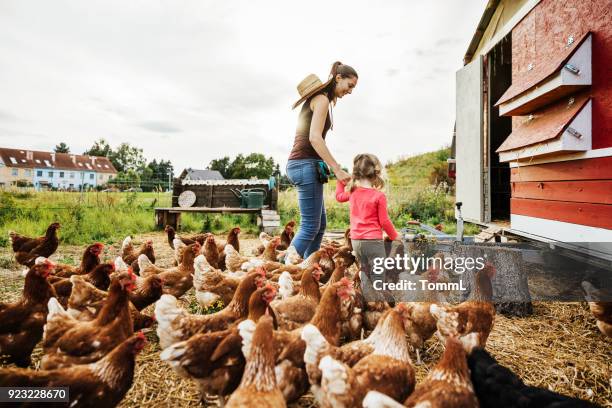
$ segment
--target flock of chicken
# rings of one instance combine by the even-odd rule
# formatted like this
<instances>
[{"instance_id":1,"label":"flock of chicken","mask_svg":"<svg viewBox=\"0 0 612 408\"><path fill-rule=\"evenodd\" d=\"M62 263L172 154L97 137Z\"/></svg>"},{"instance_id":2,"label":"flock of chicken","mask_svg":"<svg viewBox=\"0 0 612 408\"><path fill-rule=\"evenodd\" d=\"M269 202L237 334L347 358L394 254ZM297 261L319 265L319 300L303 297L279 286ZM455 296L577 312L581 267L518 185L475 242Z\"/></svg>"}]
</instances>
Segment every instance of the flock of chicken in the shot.
<instances>
[{"instance_id":1,"label":"flock of chicken","mask_svg":"<svg viewBox=\"0 0 612 408\"><path fill-rule=\"evenodd\" d=\"M17 261L27 267L22 298L13 304L0 303L0 356L19 367L0 368L0 387L34 386L43 387L69 386L70 407L105 407L118 405L132 385L136 356L147 343L141 329L155 326L162 350L160 358L182 376L195 380L203 396L217 395L222 406L284 407L310 390L320 407L591 407L596 405L524 384L514 373L502 366L484 349L495 319L491 280L496 270L491 264L475 274L469 299L457 305L447 304L443 293L429 290L422 302L366 302L349 238L345 242L327 241L304 261L290 245L296 223L287 224L278 238L260 234L261 245L248 256L240 253L239 227L230 230L225 243L219 243L211 233L179 237L170 226L165 229L174 252L175 267L158 267L151 240L135 249L129 236L124 240L120 256L112 263L101 263L102 244L94 243L86 248L79 266L56 264L47 259L58 248L57 223L51 224L43 238L29 238L12 232L10 236ZM424 380L416 384L412 352L420 363L420 349L435 333L445 347L443 355ZM225 307L211 314L191 314L177 300L193 287L197 301L204 309L221 302ZM32 351L42 338L40 369L29 369ZM434 269L422 273L421 278L434 282L442 275ZM155 303L155 315L146 315L142 310Z\"/></svg>"}]
</instances>

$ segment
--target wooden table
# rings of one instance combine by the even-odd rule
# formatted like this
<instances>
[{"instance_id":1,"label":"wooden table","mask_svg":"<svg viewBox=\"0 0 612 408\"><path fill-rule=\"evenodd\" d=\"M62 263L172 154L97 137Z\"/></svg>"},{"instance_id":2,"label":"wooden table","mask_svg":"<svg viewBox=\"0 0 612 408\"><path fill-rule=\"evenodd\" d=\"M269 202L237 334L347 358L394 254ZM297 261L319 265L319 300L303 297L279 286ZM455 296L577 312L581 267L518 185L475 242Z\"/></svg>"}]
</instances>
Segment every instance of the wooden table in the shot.
<instances>
[{"instance_id":1,"label":"wooden table","mask_svg":"<svg viewBox=\"0 0 612 408\"><path fill-rule=\"evenodd\" d=\"M257 224L261 230L272 234L280 225L280 216L275 210L271 210L264 208L219 207L159 207L155 209L156 224L159 228L163 228L168 224L178 231L180 227L180 219L181 213L210 213L233 214L257 214Z\"/></svg>"}]
</instances>

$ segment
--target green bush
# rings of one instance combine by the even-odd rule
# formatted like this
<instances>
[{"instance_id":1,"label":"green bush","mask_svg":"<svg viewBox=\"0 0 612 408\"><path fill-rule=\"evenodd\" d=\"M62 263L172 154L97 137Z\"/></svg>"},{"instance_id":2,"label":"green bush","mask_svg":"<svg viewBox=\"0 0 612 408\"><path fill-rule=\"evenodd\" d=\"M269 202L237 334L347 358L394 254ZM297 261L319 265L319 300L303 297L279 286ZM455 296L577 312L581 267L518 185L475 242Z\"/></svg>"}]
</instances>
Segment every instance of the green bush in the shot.
<instances>
[{"instance_id":1,"label":"green bush","mask_svg":"<svg viewBox=\"0 0 612 408\"><path fill-rule=\"evenodd\" d=\"M426 223L434 225L446 221L454 221L454 219L448 217L448 213L453 211L453 199L446 194L446 190L445 185L441 184L437 186L429 186L418 192L412 200L400 204L399 214L409 214L412 219L416 219Z\"/></svg>"}]
</instances>

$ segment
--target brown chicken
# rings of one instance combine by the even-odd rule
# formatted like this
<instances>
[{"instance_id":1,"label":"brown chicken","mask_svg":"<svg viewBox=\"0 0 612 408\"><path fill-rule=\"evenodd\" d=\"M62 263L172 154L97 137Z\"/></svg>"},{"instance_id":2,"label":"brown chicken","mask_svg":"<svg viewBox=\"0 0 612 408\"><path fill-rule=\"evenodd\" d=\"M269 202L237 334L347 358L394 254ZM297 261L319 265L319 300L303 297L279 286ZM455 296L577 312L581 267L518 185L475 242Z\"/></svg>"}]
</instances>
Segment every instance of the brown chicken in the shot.
<instances>
[{"instance_id":1,"label":"brown chicken","mask_svg":"<svg viewBox=\"0 0 612 408\"><path fill-rule=\"evenodd\" d=\"M327 250L322 248L309 255L307 259L298 264L284 264L278 265L278 261L272 264L276 267L272 270L271 274L279 276L282 272L286 271L290 273L295 280L301 280L301 275L307 268L311 267L315 264L319 264L324 274L329 277L333 271L333 262ZM332 261L331 265L331 269L325 269L330 267L330 261ZM329 258L329 262L327 259L325 258Z\"/></svg>"},{"instance_id":2,"label":"brown chicken","mask_svg":"<svg viewBox=\"0 0 612 408\"><path fill-rule=\"evenodd\" d=\"M0 303L0 355L4 356L7 362L12 362L21 367L27 367L30 363L30 358L32 351L43 335L43 329L47 316L47 304L50 298L56 296L55 291L46 279L53 267L53 263L47 260L39 264L32 266L26 275L22 297L16 303Z\"/></svg>"},{"instance_id":3,"label":"brown chicken","mask_svg":"<svg viewBox=\"0 0 612 408\"><path fill-rule=\"evenodd\" d=\"M215 301L221 300L225 306L231 301L236 290L241 280L242 279L230 276L211 266L204 255L199 255L195 258L194 265L193 285L195 289L196 301L204 308L211 306Z\"/></svg>"},{"instance_id":4,"label":"brown chicken","mask_svg":"<svg viewBox=\"0 0 612 408\"><path fill-rule=\"evenodd\" d=\"M33 265L37 257L41 257L48 258L56 251L59 244L59 240L57 234L57 230L60 229L60 224L56 222L49 225L44 236L36 238L32 238L24 236L12 231L9 234L16 261L21 264L29 267Z\"/></svg>"},{"instance_id":5,"label":"brown chicken","mask_svg":"<svg viewBox=\"0 0 612 408\"><path fill-rule=\"evenodd\" d=\"M200 244L197 242L188 246L181 253L182 258L180 263L177 267L162 268L152 264L144 254L139 256L138 260L140 267L142 277L147 277L155 275L159 276L163 282L163 293L171 294L176 297L182 296L185 292L191 288L193 284L194 260L200 251Z\"/></svg>"},{"instance_id":6,"label":"brown chicken","mask_svg":"<svg viewBox=\"0 0 612 408\"><path fill-rule=\"evenodd\" d=\"M100 290L108 290L111 280L110 275L114 270L114 264L109 264L105 263L97 266L88 273L81 275L85 280ZM70 278L61 278L51 279L54 277L50 277L49 280L54 282L52 284L56 292L59 301L62 306L66 307L71 294L73 285Z\"/></svg>"},{"instance_id":7,"label":"brown chicken","mask_svg":"<svg viewBox=\"0 0 612 408\"><path fill-rule=\"evenodd\" d=\"M338 347L330 344L326 340L315 326L309 324L304 327L301 334L301 338L306 342L306 347L304 357L305 364L312 390L315 395L320 392L321 376L321 371L319 365L321 358L327 355L331 356L335 360L351 367L367 356L373 353L376 345L381 337L389 336L394 329L394 317L390 314L401 314L396 311L389 309L379 321L376 327L365 340L355 340Z\"/></svg>"},{"instance_id":8,"label":"brown chicken","mask_svg":"<svg viewBox=\"0 0 612 408\"><path fill-rule=\"evenodd\" d=\"M348 269L355 261L355 258L350 251L348 247L344 246L339 249L333 257L334 263L334 269L328 279L323 286L323 289L330 285L339 281L341 278L345 277L349 278Z\"/></svg>"},{"instance_id":9,"label":"brown chicken","mask_svg":"<svg viewBox=\"0 0 612 408\"><path fill-rule=\"evenodd\" d=\"M273 319L267 315L260 318L253 334L247 333L243 338L243 352L246 358L246 364L240 385L228 400L226 407L231 408L241 408L245 406L252 406L272 408L281 408L287 406L283 396L277 385L275 371L275 364L274 343L272 338L273 328Z\"/></svg>"},{"instance_id":10,"label":"brown chicken","mask_svg":"<svg viewBox=\"0 0 612 408\"><path fill-rule=\"evenodd\" d=\"M225 257L225 261L226 269L231 272L235 272L246 271L248 265L254 258L241 255L234 247L230 245L225 245L223 252ZM263 265L263 261L258 260L258 265ZM242 268L244 264L244 269Z\"/></svg>"},{"instance_id":11,"label":"brown chicken","mask_svg":"<svg viewBox=\"0 0 612 408\"><path fill-rule=\"evenodd\" d=\"M198 315L190 314L179 306L175 297L165 294L156 302L155 315L158 323L157 330L161 348L164 349L175 343L185 340L197 333L204 333L214 331L224 330L238 320L246 317L248 313L248 304L250 296L258 287L262 287L265 282L265 272L262 268L246 275L240 283L231 302L223 310L207 315Z\"/></svg>"},{"instance_id":12,"label":"brown chicken","mask_svg":"<svg viewBox=\"0 0 612 408\"><path fill-rule=\"evenodd\" d=\"M342 303L341 314L342 323L341 330L342 336L346 341L350 341L362 338L363 318L362 307L363 304L362 299L357 296L357 292L360 288L355 288L356 295ZM342 246L334 256L335 269L329 279L322 288L322 290L328 286L337 282L344 277L348 277L349 273L348 268L355 262L355 258L346 246Z\"/></svg>"},{"instance_id":13,"label":"brown chicken","mask_svg":"<svg viewBox=\"0 0 612 408\"><path fill-rule=\"evenodd\" d=\"M277 247L278 250L286 250L290 246L291 242L295 235L295 231L294 230L296 223L294 220L290 220L285 226L280 236L280 243Z\"/></svg>"},{"instance_id":14,"label":"brown chicken","mask_svg":"<svg viewBox=\"0 0 612 408\"><path fill-rule=\"evenodd\" d=\"M165 349L160 356L162 360L167 361L181 376L194 379L198 384L202 396L211 395L217 395L222 403L225 396L234 391L239 384L244 369L245 361L240 347L241 341L239 331L240 325L232 324L229 329L205 333L195 334L187 340L176 343ZM275 289L268 284L252 293L249 300L247 320L242 322L257 322L269 309L269 303L275 296Z\"/></svg>"},{"instance_id":15,"label":"brown chicken","mask_svg":"<svg viewBox=\"0 0 612 408\"><path fill-rule=\"evenodd\" d=\"M186 245L190 245L196 242L200 243L200 245L203 245L206 239L210 234L208 233L203 233L188 235L184 235L178 236L174 228L167 224L164 230L166 232L169 245L173 249L175 249L174 239L178 238Z\"/></svg>"},{"instance_id":16,"label":"brown chicken","mask_svg":"<svg viewBox=\"0 0 612 408\"><path fill-rule=\"evenodd\" d=\"M239 235L241 231L240 227L233 227L228 233L225 243L217 243L217 251L219 254L218 269L225 270L226 268L226 255L224 251L225 246L229 245L233 247L236 251L240 251Z\"/></svg>"},{"instance_id":17,"label":"brown chicken","mask_svg":"<svg viewBox=\"0 0 612 408\"><path fill-rule=\"evenodd\" d=\"M400 310L404 319L404 324L406 328L410 344L415 351L417 358L417 364L422 364L420 352L427 340L433 336L437 329L437 321L430 311L431 304L446 305L446 299L443 293L436 290L418 290L418 301L412 302L403 302L397 304L402 306ZM433 268L420 275L415 275L421 280L426 280L433 283L441 281L446 278L442 275L439 270Z\"/></svg>"},{"instance_id":18,"label":"brown chicken","mask_svg":"<svg viewBox=\"0 0 612 408\"><path fill-rule=\"evenodd\" d=\"M121 252L121 256L124 262L128 265L132 266L134 272L140 273L139 267L137 264L138 256L144 254L154 264L156 260L155 257L152 240L146 240L137 251L134 247L132 243L132 238L129 236L124 239L122 245Z\"/></svg>"},{"instance_id":19,"label":"brown chicken","mask_svg":"<svg viewBox=\"0 0 612 408\"><path fill-rule=\"evenodd\" d=\"M196 243L189 245L182 255L183 255L181 262L179 266L159 273L156 275L163 281L163 293L171 295L178 298L187 292L193 285L194 260L200 251L200 244L196 242Z\"/></svg>"},{"instance_id":20,"label":"brown chicken","mask_svg":"<svg viewBox=\"0 0 612 408\"><path fill-rule=\"evenodd\" d=\"M276 369L278 384L287 402L294 401L306 392L309 385L304 363L304 355L306 344L300 337L303 327L292 331L283 331L279 330L274 332L274 338L277 343L278 355ZM330 344L336 346L340 345L340 334L341 324L340 311L342 302L354 295L352 283L346 277L342 280L327 288L323 294L318 307L310 323L316 327Z\"/></svg>"},{"instance_id":21,"label":"brown chicken","mask_svg":"<svg viewBox=\"0 0 612 408\"><path fill-rule=\"evenodd\" d=\"M235 250L239 252L240 250L239 234L241 233L240 227L236 226L229 231L225 243L221 243L217 244L219 254L222 254L224 249L226 245L231 245Z\"/></svg>"},{"instance_id":22,"label":"brown chicken","mask_svg":"<svg viewBox=\"0 0 612 408\"><path fill-rule=\"evenodd\" d=\"M265 247L265 248L261 256L264 261L278 262L278 259L277 248L280 243L280 237L274 237Z\"/></svg>"},{"instance_id":23,"label":"brown chicken","mask_svg":"<svg viewBox=\"0 0 612 408\"><path fill-rule=\"evenodd\" d=\"M597 322L596 324L601 333L608 337L612 337L612 298L610 294L605 294L603 290L595 288L589 281L583 281L581 285L586 295L590 310L595 318Z\"/></svg>"},{"instance_id":24,"label":"brown chicken","mask_svg":"<svg viewBox=\"0 0 612 408\"><path fill-rule=\"evenodd\" d=\"M475 272L471 292L468 300L455 306L445 306L434 304L430 305L430 312L437 321L438 334L443 341L450 336L459 338L470 333L478 333L478 346L484 348L493 325L496 313L495 308L492 302L493 288L491 281L493 278L496 270L492 264L487 263L484 268Z\"/></svg>"},{"instance_id":25,"label":"brown chicken","mask_svg":"<svg viewBox=\"0 0 612 408\"><path fill-rule=\"evenodd\" d=\"M70 315L78 320L87 321L95 319L106 302L108 296L108 292L98 289L88 282L80 275L75 275L70 278L73 286L73 289L67 303L68 310L67 311ZM138 280L137 278L134 290L130 292L129 312L132 319L135 331L150 327L155 321L154 317L142 313L134 304L132 299L135 298L137 302L142 302L148 306L149 299L141 300L136 292L138 288ZM157 297L151 294L151 304L161 296L161 284L160 282ZM155 280L160 281L158 277L154 276Z\"/></svg>"},{"instance_id":26,"label":"brown chicken","mask_svg":"<svg viewBox=\"0 0 612 408\"><path fill-rule=\"evenodd\" d=\"M82 256L81 262L78 266L63 264L57 264L53 272L53 276L62 278L66 278L76 274L86 274L92 271L97 266L100 264L100 255L104 249L104 245L100 243L94 243L86 248ZM52 276L49 280L53 283L54 280Z\"/></svg>"},{"instance_id":27,"label":"brown chicken","mask_svg":"<svg viewBox=\"0 0 612 408\"><path fill-rule=\"evenodd\" d=\"M261 256L263 253L267 244L271 241L274 237L262 231L259 235L258 237L260 242L260 245L252 249L252 255L257 256Z\"/></svg>"},{"instance_id":28,"label":"brown chicken","mask_svg":"<svg viewBox=\"0 0 612 408\"><path fill-rule=\"evenodd\" d=\"M414 392L403 404L407 407L428 406L446 408L458 407L473 408L479 407L478 399L474 393L474 389L471 381L465 352L461 343L453 337L447 337L445 350L440 360L423 381L418 386Z\"/></svg>"},{"instance_id":29,"label":"brown chicken","mask_svg":"<svg viewBox=\"0 0 612 408\"><path fill-rule=\"evenodd\" d=\"M119 404L132 385L135 366L135 357L142 350L146 343L146 339L141 332L121 342L115 347L103 358L93 363L82 365L74 365L64 368L49 370L41 370L6 368L0 368L0 387L69 387L69 402L62 405L73 407L113 407Z\"/></svg>"},{"instance_id":30,"label":"brown chicken","mask_svg":"<svg viewBox=\"0 0 612 408\"><path fill-rule=\"evenodd\" d=\"M135 278L133 273L124 273L112 281L108 296L102 308L94 320L88 321L80 321L74 318L64 310L57 300L53 298L49 300L49 311L43 337L43 347L44 355L41 361L41 369L51 369L65 367L74 364L87 364L99 360L111 351L114 347L133 334L133 324L129 309L129 292L134 288Z\"/></svg>"},{"instance_id":31,"label":"brown chicken","mask_svg":"<svg viewBox=\"0 0 612 408\"><path fill-rule=\"evenodd\" d=\"M409 346L405 338L405 331L401 316L396 311L391 311L387 318L388 329L379 334L374 345L374 351L370 354L363 358L352 367L336 360L328 355L322 358L318 367L321 371L321 385L320 392L313 393L319 402L321 407L353 407L360 406L368 391L374 390L389 396L397 401L402 401L414 390L415 382L415 374L409 354Z\"/></svg>"},{"instance_id":32,"label":"brown chicken","mask_svg":"<svg viewBox=\"0 0 612 408\"><path fill-rule=\"evenodd\" d=\"M130 300L139 311L158 300L163 293L163 280L155 274L152 274L147 276L136 276L136 280L135 289L130 294ZM127 272L131 268L127 266L121 257L117 257L114 262L116 273ZM149 260L148 265L155 267ZM141 258L148 260L145 254Z\"/></svg>"},{"instance_id":33,"label":"brown chicken","mask_svg":"<svg viewBox=\"0 0 612 408\"><path fill-rule=\"evenodd\" d=\"M317 307L321 298L321 294L319 288L319 282L322 272L317 263L314 266L307 269L303 274L299 291L296 295L280 300L275 300L271 305L277 317L279 329L286 330L292 330L301 327L310 321L314 315Z\"/></svg>"},{"instance_id":34,"label":"brown chicken","mask_svg":"<svg viewBox=\"0 0 612 408\"><path fill-rule=\"evenodd\" d=\"M143 278L141 277L137 277L134 289L129 294L130 302L140 311L159 300L159 299L163 293L163 289L164 281L162 276L158 275L154 275Z\"/></svg>"},{"instance_id":35,"label":"brown chicken","mask_svg":"<svg viewBox=\"0 0 612 408\"><path fill-rule=\"evenodd\" d=\"M219 265L220 257L219 251L213 235L210 235L206 240L202 247L201 252L206 258L206 259L211 266L216 269L219 269Z\"/></svg>"}]
</instances>

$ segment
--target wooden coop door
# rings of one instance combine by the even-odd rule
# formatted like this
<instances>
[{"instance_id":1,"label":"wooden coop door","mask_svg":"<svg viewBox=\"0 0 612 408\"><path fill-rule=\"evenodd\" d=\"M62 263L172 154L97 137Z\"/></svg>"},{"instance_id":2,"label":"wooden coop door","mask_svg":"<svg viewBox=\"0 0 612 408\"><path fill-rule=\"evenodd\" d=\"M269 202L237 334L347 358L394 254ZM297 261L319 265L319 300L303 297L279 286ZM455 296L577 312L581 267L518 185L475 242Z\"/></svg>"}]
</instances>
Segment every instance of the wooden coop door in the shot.
<instances>
[{"instance_id":1,"label":"wooden coop door","mask_svg":"<svg viewBox=\"0 0 612 408\"><path fill-rule=\"evenodd\" d=\"M456 201L463 203L462 212L463 218L479 221L483 221L483 203L484 199L483 188L483 86L483 65L482 56L478 56L475 60L465 66L456 73Z\"/></svg>"}]
</instances>

